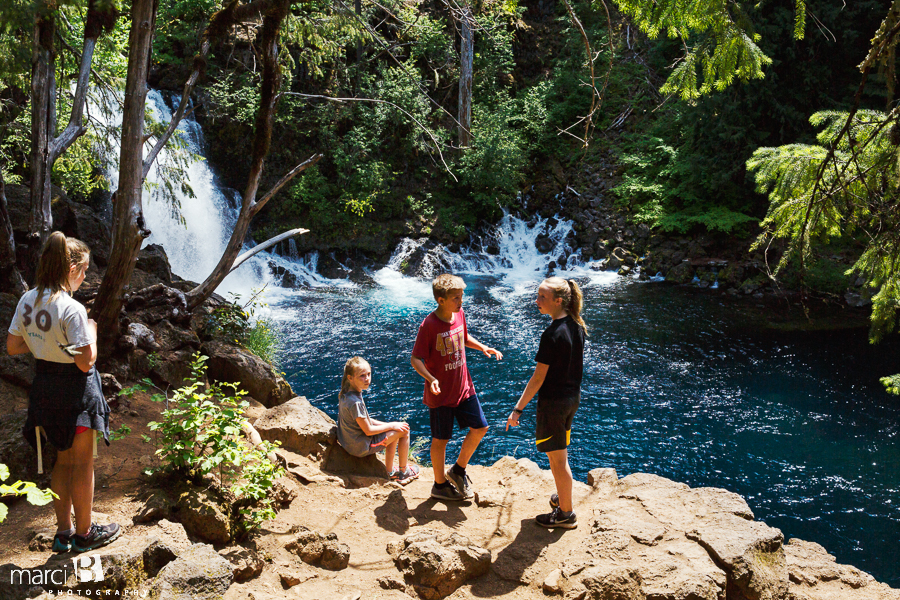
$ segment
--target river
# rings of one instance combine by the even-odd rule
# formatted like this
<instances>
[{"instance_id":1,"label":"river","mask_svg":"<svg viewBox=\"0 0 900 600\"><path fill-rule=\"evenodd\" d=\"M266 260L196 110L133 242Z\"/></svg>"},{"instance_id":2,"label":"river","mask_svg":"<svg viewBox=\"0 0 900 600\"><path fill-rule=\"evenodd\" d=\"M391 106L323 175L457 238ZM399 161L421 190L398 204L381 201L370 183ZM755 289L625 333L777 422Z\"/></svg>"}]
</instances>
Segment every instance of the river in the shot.
<instances>
[{"instance_id":1,"label":"river","mask_svg":"<svg viewBox=\"0 0 900 600\"><path fill-rule=\"evenodd\" d=\"M900 568L896 546L900 535L900 399L885 394L877 378L898 371L898 343L869 345L865 329L824 332L783 332L765 325L777 307L759 307L754 300L727 297L719 292L625 278L586 266L574 255L565 274L584 286L585 319L590 329L581 404L573 429L570 456L575 476L583 481L590 468L614 467L620 476L636 472L653 473L695 486L719 486L744 496L758 518L792 537L818 542L842 562L852 564L899 588ZM419 323L435 307L427 277L407 277L398 271L420 242L405 240L387 267L370 273L370 283L329 280L316 273L316 256L263 255L232 274L219 292L239 292L245 299L252 288L268 285L269 314L282 336L281 367L295 391L334 416L343 362L358 354L372 363L374 384L366 397L369 410L376 418L409 420L414 438L428 437L427 411L421 401L423 383L408 362ZM553 261L563 255L571 222L528 222L507 216L494 233L489 254L482 242L457 253L437 252L432 271L442 262L468 281L464 305L471 334L505 353L501 363L470 351L467 361L491 428L472 461L488 465L505 455L530 458L546 468L546 458L533 447L534 405L527 407L519 428L504 432L505 418L531 374L540 333L549 321L535 309L534 292ZM147 216L155 241L167 247L175 273L198 282L205 278L225 244L235 191L221 190L205 163L198 163L187 176L197 198L181 197L183 209L191 212L186 229L169 208L146 196ZM270 260L291 271L306 285L297 291L281 288L266 266ZM202 131L190 123L185 126L191 150L203 154ZM540 232L548 232L556 248L539 253L534 244ZM151 104L164 121L170 111L158 92L151 92ZM458 434L447 453L455 457L462 434Z\"/></svg>"}]
</instances>

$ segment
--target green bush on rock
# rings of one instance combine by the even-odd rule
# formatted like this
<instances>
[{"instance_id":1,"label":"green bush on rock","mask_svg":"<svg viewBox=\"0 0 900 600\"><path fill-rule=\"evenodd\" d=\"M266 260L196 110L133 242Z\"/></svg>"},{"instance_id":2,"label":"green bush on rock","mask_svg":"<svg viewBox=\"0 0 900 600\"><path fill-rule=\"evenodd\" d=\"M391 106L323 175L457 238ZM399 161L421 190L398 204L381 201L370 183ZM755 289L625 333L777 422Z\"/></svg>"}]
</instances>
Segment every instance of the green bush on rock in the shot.
<instances>
[{"instance_id":1,"label":"green bush on rock","mask_svg":"<svg viewBox=\"0 0 900 600\"><path fill-rule=\"evenodd\" d=\"M240 398L246 394L233 383L203 384L208 357L196 353L185 386L175 390L171 397L161 393L154 394L151 400L167 403L161 421L148 423L150 430L156 433L157 455L161 462L160 466L147 470L147 474L159 474L179 477L200 485L210 480L231 505L232 518L236 535L258 528L264 521L276 517L272 492L275 482L284 472L280 466L270 460L269 455L278 445L265 441L255 446L242 434L246 421L242 414L250 403ZM153 384L145 379L145 384L123 390L124 395L146 390Z\"/></svg>"}]
</instances>

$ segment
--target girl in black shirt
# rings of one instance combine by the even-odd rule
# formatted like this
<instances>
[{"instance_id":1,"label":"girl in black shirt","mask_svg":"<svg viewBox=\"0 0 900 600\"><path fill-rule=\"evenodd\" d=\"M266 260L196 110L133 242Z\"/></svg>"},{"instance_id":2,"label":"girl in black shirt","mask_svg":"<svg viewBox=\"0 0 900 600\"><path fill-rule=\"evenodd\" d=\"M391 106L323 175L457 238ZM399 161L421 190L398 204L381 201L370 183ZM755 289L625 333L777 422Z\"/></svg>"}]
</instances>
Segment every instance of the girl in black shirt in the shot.
<instances>
[{"instance_id":1,"label":"girl in black shirt","mask_svg":"<svg viewBox=\"0 0 900 600\"><path fill-rule=\"evenodd\" d=\"M536 516L537 524L549 528L575 528L577 523L572 504L573 479L567 456L572 422L580 400L580 388L583 372L583 357L586 326L580 315L583 303L582 293L575 281L554 277L543 281L539 287L536 302L541 313L551 317L552 322L542 335L537 355L535 371L508 418L507 427L518 426L519 416L536 393L538 397L536 440L538 449L547 454L557 491L551 498L552 512Z\"/></svg>"}]
</instances>

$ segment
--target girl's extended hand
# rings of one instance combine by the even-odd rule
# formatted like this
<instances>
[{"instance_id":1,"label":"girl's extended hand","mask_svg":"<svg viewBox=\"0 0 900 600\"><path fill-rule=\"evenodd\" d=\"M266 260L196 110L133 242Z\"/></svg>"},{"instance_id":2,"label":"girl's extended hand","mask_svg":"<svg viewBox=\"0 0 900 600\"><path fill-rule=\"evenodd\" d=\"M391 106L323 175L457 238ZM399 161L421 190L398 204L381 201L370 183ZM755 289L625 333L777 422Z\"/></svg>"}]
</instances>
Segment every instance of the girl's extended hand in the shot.
<instances>
[{"instance_id":1,"label":"girl's extended hand","mask_svg":"<svg viewBox=\"0 0 900 600\"><path fill-rule=\"evenodd\" d=\"M510 426L514 427L519 425L519 413L514 410L510 414L507 420L506 429L507 432Z\"/></svg>"},{"instance_id":2,"label":"girl's extended hand","mask_svg":"<svg viewBox=\"0 0 900 600\"><path fill-rule=\"evenodd\" d=\"M503 357L502 353L494 348L490 347L486 347L483 351L484 354L489 357L493 355L497 360L501 360Z\"/></svg>"},{"instance_id":3,"label":"girl's extended hand","mask_svg":"<svg viewBox=\"0 0 900 600\"><path fill-rule=\"evenodd\" d=\"M404 422L393 422L392 425L394 431L405 433L409 433L410 429L408 423Z\"/></svg>"}]
</instances>

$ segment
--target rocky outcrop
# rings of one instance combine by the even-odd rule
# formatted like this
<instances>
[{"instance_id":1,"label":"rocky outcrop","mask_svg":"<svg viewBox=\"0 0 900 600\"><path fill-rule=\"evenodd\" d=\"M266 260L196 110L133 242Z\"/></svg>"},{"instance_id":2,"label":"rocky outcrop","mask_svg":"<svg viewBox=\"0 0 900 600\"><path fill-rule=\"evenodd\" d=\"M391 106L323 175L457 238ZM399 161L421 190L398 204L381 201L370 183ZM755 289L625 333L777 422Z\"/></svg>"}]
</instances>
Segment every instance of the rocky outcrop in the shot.
<instances>
[{"instance_id":1,"label":"rocky outcrop","mask_svg":"<svg viewBox=\"0 0 900 600\"><path fill-rule=\"evenodd\" d=\"M411 587L424 600L438 600L451 594L461 585L467 581L487 573L491 563L491 551L474 545L465 537L456 533L437 533L422 531L406 537L400 542L389 545L388 550L405 579L407 586Z\"/></svg>"},{"instance_id":2,"label":"rocky outcrop","mask_svg":"<svg viewBox=\"0 0 900 600\"><path fill-rule=\"evenodd\" d=\"M283 448L301 455L323 455L326 449L335 443L337 429L335 421L307 401L305 397L296 397L289 401L270 409L252 424L263 439L272 442L280 442Z\"/></svg>"},{"instance_id":3,"label":"rocky outcrop","mask_svg":"<svg viewBox=\"0 0 900 600\"><path fill-rule=\"evenodd\" d=\"M120 597L124 595L163 599L190 599L218 600L225 594L233 580L231 564L206 544L196 544L176 551L156 536L134 539L129 543L122 541L101 553L93 552L84 560L82 569L99 568L100 577L93 571L86 573L76 573L69 555L54 556L40 567L25 569L9 564L0 566L0 576L6 582L12 581L13 585L0 587L0 596L3 600L35 597L45 590L51 592L51 597ZM90 559L92 555L99 555L99 563Z\"/></svg>"},{"instance_id":4,"label":"rocky outcrop","mask_svg":"<svg viewBox=\"0 0 900 600\"><path fill-rule=\"evenodd\" d=\"M52 444L46 443L42 444L44 472L41 476L37 474L37 454L23 436L22 431L27 415L27 409L22 409L6 414L0 415L0 464L5 464L9 469L11 477L4 483L11 484L17 481L33 481L43 488L49 487L51 468L55 461L56 451Z\"/></svg>"},{"instance_id":5,"label":"rocky outcrop","mask_svg":"<svg viewBox=\"0 0 900 600\"><path fill-rule=\"evenodd\" d=\"M197 543L179 554L176 559L165 565L159 572L149 589L148 598L164 600L220 600L233 582L234 578L232 567L228 560L218 555L211 546Z\"/></svg>"},{"instance_id":6,"label":"rocky outcrop","mask_svg":"<svg viewBox=\"0 0 900 600\"><path fill-rule=\"evenodd\" d=\"M286 544L285 549L299 557L308 564L320 566L325 569L338 571L344 569L348 566L350 555L349 546L339 542L336 534L332 533L323 535L318 532L302 527L301 530L293 540Z\"/></svg>"},{"instance_id":7,"label":"rocky outcrop","mask_svg":"<svg viewBox=\"0 0 900 600\"><path fill-rule=\"evenodd\" d=\"M282 404L294 397L291 387L272 366L247 350L219 341L209 341L202 345L201 351L209 357L207 375L213 381L236 383L252 397L267 407L271 408Z\"/></svg>"},{"instance_id":8,"label":"rocky outcrop","mask_svg":"<svg viewBox=\"0 0 900 600\"><path fill-rule=\"evenodd\" d=\"M212 495L212 491L191 487L179 495L172 512L189 534L197 538L211 543L226 544L231 540L231 522L230 515L223 511L222 507L227 505Z\"/></svg>"}]
</instances>

